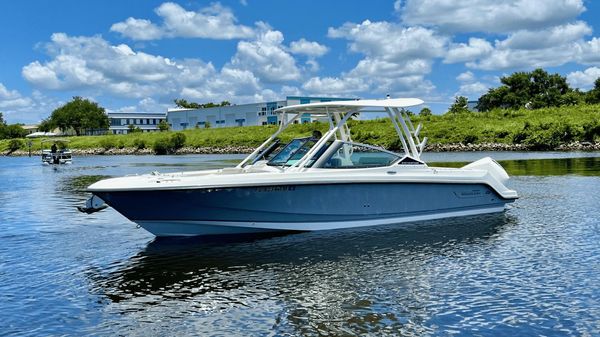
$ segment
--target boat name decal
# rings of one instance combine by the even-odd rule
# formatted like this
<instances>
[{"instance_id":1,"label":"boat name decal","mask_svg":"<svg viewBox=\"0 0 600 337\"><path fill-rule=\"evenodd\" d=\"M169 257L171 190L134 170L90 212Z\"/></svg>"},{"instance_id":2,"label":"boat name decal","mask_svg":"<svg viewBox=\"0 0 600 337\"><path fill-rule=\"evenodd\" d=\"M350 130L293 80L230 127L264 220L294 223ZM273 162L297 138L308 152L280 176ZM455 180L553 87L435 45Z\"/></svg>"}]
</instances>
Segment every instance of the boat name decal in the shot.
<instances>
[{"instance_id":1,"label":"boat name decal","mask_svg":"<svg viewBox=\"0 0 600 337\"><path fill-rule=\"evenodd\" d=\"M294 191L296 188L296 186L259 186L261 187L257 187L254 189L258 192L266 192L285 191Z\"/></svg>"}]
</instances>

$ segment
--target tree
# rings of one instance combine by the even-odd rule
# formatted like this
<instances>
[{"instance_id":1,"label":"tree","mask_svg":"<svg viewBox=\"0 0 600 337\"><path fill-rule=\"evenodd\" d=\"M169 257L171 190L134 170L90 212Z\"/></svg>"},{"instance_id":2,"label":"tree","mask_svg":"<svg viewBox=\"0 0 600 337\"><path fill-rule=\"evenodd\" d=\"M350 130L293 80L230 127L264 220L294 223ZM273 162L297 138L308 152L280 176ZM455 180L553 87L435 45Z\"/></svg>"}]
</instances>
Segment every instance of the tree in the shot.
<instances>
[{"instance_id":1,"label":"tree","mask_svg":"<svg viewBox=\"0 0 600 337\"><path fill-rule=\"evenodd\" d=\"M128 133L131 133L142 132L141 128L132 124L129 124L128 127Z\"/></svg>"},{"instance_id":2,"label":"tree","mask_svg":"<svg viewBox=\"0 0 600 337\"><path fill-rule=\"evenodd\" d=\"M468 107L467 109L468 100L466 97L462 96L456 96L455 101L450 107L448 111L450 113L458 113L469 112Z\"/></svg>"},{"instance_id":3,"label":"tree","mask_svg":"<svg viewBox=\"0 0 600 337\"><path fill-rule=\"evenodd\" d=\"M180 108L193 109L209 108L223 106L231 106L230 102L225 100L218 104L216 104L212 102L201 104L194 102L188 102L187 100L183 99L174 99L174 102L176 106Z\"/></svg>"},{"instance_id":4,"label":"tree","mask_svg":"<svg viewBox=\"0 0 600 337\"><path fill-rule=\"evenodd\" d=\"M164 131L168 131L170 127L168 123L164 120L161 120L158 125L158 127L161 132Z\"/></svg>"},{"instance_id":5,"label":"tree","mask_svg":"<svg viewBox=\"0 0 600 337\"><path fill-rule=\"evenodd\" d=\"M0 124L0 139L5 139L22 138L26 136L27 134L26 130L20 125L18 124L14 124L8 125L4 124Z\"/></svg>"},{"instance_id":6,"label":"tree","mask_svg":"<svg viewBox=\"0 0 600 337\"><path fill-rule=\"evenodd\" d=\"M58 108L53 111L50 117L51 123L59 128L63 131L65 131L71 128L74 130L77 136L81 135L85 130L92 129L108 129L109 125L109 120L104 108L100 107L98 103L76 96L73 100Z\"/></svg>"},{"instance_id":7,"label":"tree","mask_svg":"<svg viewBox=\"0 0 600 337\"><path fill-rule=\"evenodd\" d=\"M41 121L38 127L39 131L44 132L50 132L56 128L56 125L53 124L51 119L50 117Z\"/></svg>"},{"instance_id":8,"label":"tree","mask_svg":"<svg viewBox=\"0 0 600 337\"><path fill-rule=\"evenodd\" d=\"M181 108L198 109L202 107L200 104L193 102L188 102L187 100L183 99L174 99L174 102L177 107Z\"/></svg>"},{"instance_id":9,"label":"tree","mask_svg":"<svg viewBox=\"0 0 600 337\"><path fill-rule=\"evenodd\" d=\"M597 78L595 82L594 88L587 93L585 99L587 104L596 104L600 103L600 78Z\"/></svg>"},{"instance_id":10,"label":"tree","mask_svg":"<svg viewBox=\"0 0 600 337\"><path fill-rule=\"evenodd\" d=\"M479 98L477 109L480 111L487 111L496 108L503 108L518 109L526 106L533 109L545 107L554 107L572 103L576 96L564 97L564 96L574 91L569 86L565 77L558 74L550 74L543 70L538 68L531 72L516 72L509 76L502 77L501 80L502 85L497 88L492 88L485 94Z\"/></svg>"},{"instance_id":11,"label":"tree","mask_svg":"<svg viewBox=\"0 0 600 337\"><path fill-rule=\"evenodd\" d=\"M424 109L423 107L419 113L420 116L431 116L432 114L432 112L430 108L426 107L424 107Z\"/></svg>"},{"instance_id":12,"label":"tree","mask_svg":"<svg viewBox=\"0 0 600 337\"><path fill-rule=\"evenodd\" d=\"M5 126L6 124L6 122L3 117L3 113L1 111L0 113L0 126Z\"/></svg>"}]
</instances>

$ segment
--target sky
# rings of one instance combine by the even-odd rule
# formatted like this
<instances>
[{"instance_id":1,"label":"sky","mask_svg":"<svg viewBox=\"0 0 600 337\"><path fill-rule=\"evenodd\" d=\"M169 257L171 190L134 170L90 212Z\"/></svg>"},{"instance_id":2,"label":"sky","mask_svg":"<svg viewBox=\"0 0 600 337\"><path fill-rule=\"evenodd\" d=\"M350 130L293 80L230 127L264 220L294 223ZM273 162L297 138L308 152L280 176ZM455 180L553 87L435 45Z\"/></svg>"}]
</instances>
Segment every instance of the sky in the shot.
<instances>
[{"instance_id":1,"label":"sky","mask_svg":"<svg viewBox=\"0 0 600 337\"><path fill-rule=\"evenodd\" d=\"M215 2L195 1L170 2L150 0L88 0L0 1L0 111L9 123L37 123L74 96L81 96L97 102L108 111L139 112L159 112L173 106L173 99L182 98L199 103L227 101L237 104L279 100L291 95L354 97L360 98L419 97L436 113L443 113L458 94L475 100L489 89L498 86L500 77L519 71L530 71L539 67L566 77L571 86L589 91L600 72L600 3L587 0L474 0L324 1L236 0Z\"/></svg>"}]
</instances>

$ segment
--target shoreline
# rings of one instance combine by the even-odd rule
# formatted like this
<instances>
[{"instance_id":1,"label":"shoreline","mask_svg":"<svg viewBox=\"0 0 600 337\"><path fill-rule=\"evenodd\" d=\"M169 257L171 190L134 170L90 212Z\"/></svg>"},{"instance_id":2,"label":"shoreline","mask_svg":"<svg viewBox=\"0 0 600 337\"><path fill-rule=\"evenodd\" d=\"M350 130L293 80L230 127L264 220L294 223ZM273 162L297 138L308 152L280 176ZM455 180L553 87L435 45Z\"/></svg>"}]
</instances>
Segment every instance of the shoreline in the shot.
<instances>
[{"instance_id":1,"label":"shoreline","mask_svg":"<svg viewBox=\"0 0 600 337\"><path fill-rule=\"evenodd\" d=\"M585 142L573 142L568 144L562 144L553 149L547 150L534 150L529 146L521 144L490 143L468 144L457 143L449 144L428 144L424 152L479 152L486 151L490 152L499 151L533 151L540 152L563 151L600 151L600 142L595 143ZM200 154L249 154L255 149L254 147L234 146L226 147L184 147L178 150L174 155ZM88 149L71 149L73 155L79 156L96 155L156 155L152 149L118 148L107 149L99 148L92 148ZM10 154L1 154L4 156L29 156L28 150L18 150ZM32 156L39 156L39 150L32 151Z\"/></svg>"}]
</instances>

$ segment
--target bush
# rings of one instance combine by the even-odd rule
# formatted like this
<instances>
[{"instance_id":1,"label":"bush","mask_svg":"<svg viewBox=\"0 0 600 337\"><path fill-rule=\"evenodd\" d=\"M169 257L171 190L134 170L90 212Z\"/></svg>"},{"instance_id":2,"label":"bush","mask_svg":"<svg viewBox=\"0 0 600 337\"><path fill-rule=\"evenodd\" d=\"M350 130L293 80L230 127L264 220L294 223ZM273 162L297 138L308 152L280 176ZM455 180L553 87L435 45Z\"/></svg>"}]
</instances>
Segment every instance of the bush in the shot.
<instances>
[{"instance_id":1,"label":"bush","mask_svg":"<svg viewBox=\"0 0 600 337\"><path fill-rule=\"evenodd\" d=\"M153 148L155 154L160 155L171 154L176 152L176 151L184 146L186 139L185 134L181 133L175 133L169 138L163 138L159 139L154 143Z\"/></svg>"},{"instance_id":2,"label":"bush","mask_svg":"<svg viewBox=\"0 0 600 337\"><path fill-rule=\"evenodd\" d=\"M185 134L181 133L175 133L170 137L170 141L172 149L175 151L183 147L185 143L186 139L186 138Z\"/></svg>"},{"instance_id":3,"label":"bush","mask_svg":"<svg viewBox=\"0 0 600 337\"><path fill-rule=\"evenodd\" d=\"M117 145L117 143L115 139L113 138L107 138L109 137L105 138L100 141L100 145L104 150L108 150L116 147Z\"/></svg>"},{"instance_id":4,"label":"bush","mask_svg":"<svg viewBox=\"0 0 600 337\"><path fill-rule=\"evenodd\" d=\"M165 138L161 138L161 139L156 140L153 145L153 151L158 155L165 155L170 153L171 149L171 145L169 139Z\"/></svg>"},{"instance_id":5,"label":"bush","mask_svg":"<svg viewBox=\"0 0 600 337\"><path fill-rule=\"evenodd\" d=\"M464 136L463 141L464 144L471 144L476 143L478 139L477 135L469 134Z\"/></svg>"},{"instance_id":6,"label":"bush","mask_svg":"<svg viewBox=\"0 0 600 337\"><path fill-rule=\"evenodd\" d=\"M10 153L11 153L23 147L24 145L23 141L19 139L11 139L8 143L8 148Z\"/></svg>"},{"instance_id":7,"label":"bush","mask_svg":"<svg viewBox=\"0 0 600 337\"><path fill-rule=\"evenodd\" d=\"M140 138L136 139L133 142L134 147L138 150L142 150L146 148L146 142L142 139L138 139Z\"/></svg>"}]
</instances>

